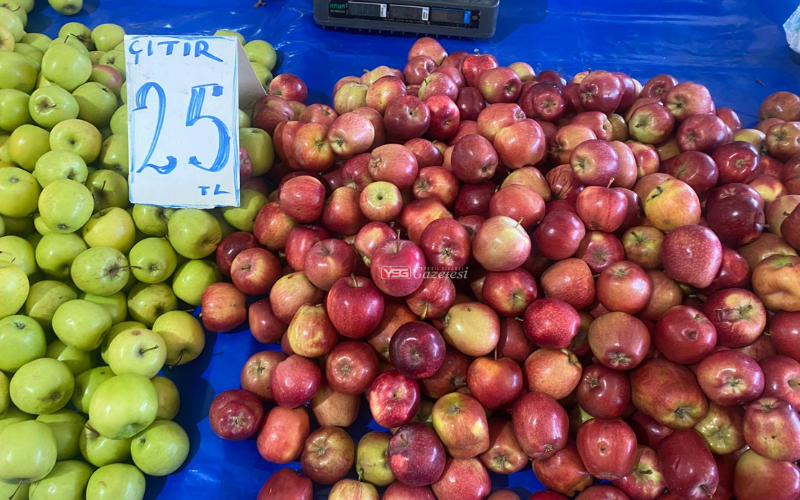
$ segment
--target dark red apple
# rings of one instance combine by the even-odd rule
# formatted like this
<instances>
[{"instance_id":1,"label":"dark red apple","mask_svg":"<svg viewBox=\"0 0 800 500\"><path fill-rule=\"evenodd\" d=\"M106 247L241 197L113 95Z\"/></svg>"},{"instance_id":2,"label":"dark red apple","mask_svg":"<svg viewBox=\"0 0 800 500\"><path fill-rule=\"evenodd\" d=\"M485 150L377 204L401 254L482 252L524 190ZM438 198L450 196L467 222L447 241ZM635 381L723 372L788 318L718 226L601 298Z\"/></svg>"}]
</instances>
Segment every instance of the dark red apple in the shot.
<instances>
[{"instance_id":1,"label":"dark red apple","mask_svg":"<svg viewBox=\"0 0 800 500\"><path fill-rule=\"evenodd\" d=\"M215 257L217 266L224 276L230 276L231 265L236 256L244 250L259 246L259 242L252 233L246 232L235 232L222 239L216 251Z\"/></svg>"},{"instance_id":2,"label":"dark red apple","mask_svg":"<svg viewBox=\"0 0 800 500\"><path fill-rule=\"evenodd\" d=\"M568 211L558 210L546 215L533 235L538 249L544 257L553 260L562 260L575 255L586 232L583 222L576 214Z\"/></svg>"},{"instance_id":3,"label":"dark red apple","mask_svg":"<svg viewBox=\"0 0 800 500\"><path fill-rule=\"evenodd\" d=\"M517 401L512 412L512 424L519 443L526 454L535 460L547 458L566 446L569 425L567 412L551 397L542 393L533 392L522 395Z\"/></svg>"},{"instance_id":4,"label":"dark red apple","mask_svg":"<svg viewBox=\"0 0 800 500\"><path fill-rule=\"evenodd\" d=\"M658 447L658 456L665 483L669 491L686 500L705 500L712 496L716 491L719 481L719 474L716 463L700 434L691 428L676 431L662 441Z\"/></svg>"},{"instance_id":5,"label":"dark red apple","mask_svg":"<svg viewBox=\"0 0 800 500\"><path fill-rule=\"evenodd\" d=\"M419 423L407 423L397 431L389 442L387 457L392 472L399 482L407 486L416 487L426 486L434 483L440 478L444 470L446 457L444 446L435 433L426 425Z\"/></svg>"},{"instance_id":6,"label":"dark red apple","mask_svg":"<svg viewBox=\"0 0 800 500\"><path fill-rule=\"evenodd\" d=\"M306 440L301 458L302 471L316 483L325 484L331 484L341 479L348 473L354 462L355 456L355 448L352 438L342 429L338 427L329 426L321 427L310 434Z\"/></svg>"},{"instance_id":7,"label":"dark red apple","mask_svg":"<svg viewBox=\"0 0 800 500\"><path fill-rule=\"evenodd\" d=\"M595 417L608 419L621 417L630 401L630 382L627 375L602 365L592 365L585 368L580 382L577 388L576 396L579 404L586 412Z\"/></svg>"},{"instance_id":8,"label":"dark red apple","mask_svg":"<svg viewBox=\"0 0 800 500\"><path fill-rule=\"evenodd\" d=\"M292 469L284 468L274 472L261 488L258 495L257 500L312 500L313 496L313 486L312 481L308 478L300 475Z\"/></svg>"},{"instance_id":9,"label":"dark red apple","mask_svg":"<svg viewBox=\"0 0 800 500\"><path fill-rule=\"evenodd\" d=\"M410 378L419 379L427 378L433 375L442 365L445 353L445 343L440 333L429 324L419 321L402 324L392 337L389 348L390 358L396 369L402 374Z\"/></svg>"},{"instance_id":10,"label":"dark red apple","mask_svg":"<svg viewBox=\"0 0 800 500\"><path fill-rule=\"evenodd\" d=\"M367 394L367 399L373 417L378 424L387 428L399 427L408 423L416 413L420 403L420 393L417 381L401 374L395 370L390 370L379 375L373 382Z\"/></svg>"},{"instance_id":11,"label":"dark red apple","mask_svg":"<svg viewBox=\"0 0 800 500\"><path fill-rule=\"evenodd\" d=\"M209 410L209 421L212 429L216 435L224 439L236 441L248 439L258 432L264 413L263 403L253 394L244 390L229 390L221 393L214 398Z\"/></svg>"},{"instance_id":12,"label":"dark red apple","mask_svg":"<svg viewBox=\"0 0 800 500\"><path fill-rule=\"evenodd\" d=\"M578 431L576 442L578 451L587 470L591 474L600 479L610 480L619 479L631 473L636 460L637 443L635 434L631 427L622 420L593 418L584 423Z\"/></svg>"},{"instance_id":13,"label":"dark red apple","mask_svg":"<svg viewBox=\"0 0 800 500\"><path fill-rule=\"evenodd\" d=\"M701 362L714 348L717 341L717 332L713 324L702 312L690 307L679 305L665 312L658 321L654 334L655 346L662 355L673 362L686 365Z\"/></svg>"},{"instance_id":14,"label":"dark red apple","mask_svg":"<svg viewBox=\"0 0 800 500\"><path fill-rule=\"evenodd\" d=\"M309 401L319 389L322 383L322 378L319 366L309 359L296 355L292 355L275 365L270 377L270 388L273 397L278 405L287 408L295 408Z\"/></svg>"},{"instance_id":15,"label":"dark red apple","mask_svg":"<svg viewBox=\"0 0 800 500\"><path fill-rule=\"evenodd\" d=\"M568 347L578 331L580 323L580 317L575 309L564 301L548 298L541 298L533 302L525 312L524 323L525 335L533 342L541 347L559 349Z\"/></svg>"},{"instance_id":16,"label":"dark red apple","mask_svg":"<svg viewBox=\"0 0 800 500\"><path fill-rule=\"evenodd\" d=\"M343 394L354 395L361 394L369 388L379 372L379 362L375 352L368 344L348 340L337 344L325 359L325 377L327 382L335 391Z\"/></svg>"},{"instance_id":17,"label":"dark red apple","mask_svg":"<svg viewBox=\"0 0 800 500\"><path fill-rule=\"evenodd\" d=\"M367 278L354 276L342 278L335 283L327 295L326 306L331 323L342 336L356 339L364 337L374 330L381 320L384 310L384 297L372 281Z\"/></svg>"}]
</instances>

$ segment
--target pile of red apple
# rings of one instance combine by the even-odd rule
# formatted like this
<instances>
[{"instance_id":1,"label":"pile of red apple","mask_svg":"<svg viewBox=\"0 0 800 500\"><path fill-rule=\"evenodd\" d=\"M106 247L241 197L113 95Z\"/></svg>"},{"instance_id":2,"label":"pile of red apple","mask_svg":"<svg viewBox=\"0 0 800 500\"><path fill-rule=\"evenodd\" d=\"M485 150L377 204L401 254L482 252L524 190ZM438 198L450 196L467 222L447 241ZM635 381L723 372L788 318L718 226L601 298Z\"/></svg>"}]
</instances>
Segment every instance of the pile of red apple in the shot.
<instances>
[{"instance_id":1,"label":"pile of red apple","mask_svg":"<svg viewBox=\"0 0 800 500\"><path fill-rule=\"evenodd\" d=\"M300 459L303 475L284 468L267 481L258 499L311 500L313 483L332 486L330 500L377 500L384 486L383 500L519 500L512 491L491 492L489 472L508 475L530 467L548 491L535 493L530 500L552 500L575 496L581 500L796 500L800 489L800 313L800 96L778 91L762 102L758 127L744 130L734 110L716 107L706 86L660 74L643 85L625 74L605 71L580 72L569 83L554 70L535 74L525 62L503 67L489 54L447 53L437 41L425 37L412 45L404 71L381 66L360 76L340 79L333 91L333 106L306 104L307 86L294 75L279 75L253 110L253 125L270 132L279 161L262 184L270 200L254 221L254 232L229 235L216 252L221 271L233 281L214 285L203 295L203 322L212 331L229 331L248 320L253 337L266 344L279 342L283 350L255 353L242 371L241 388L218 395L210 410L211 427L224 439L257 438L258 451L269 462L284 464ZM357 445L343 428L353 425L364 397L375 422L392 433L368 433ZM246 295L267 295L245 309ZM345 478L355 465L360 481Z\"/></svg>"}]
</instances>

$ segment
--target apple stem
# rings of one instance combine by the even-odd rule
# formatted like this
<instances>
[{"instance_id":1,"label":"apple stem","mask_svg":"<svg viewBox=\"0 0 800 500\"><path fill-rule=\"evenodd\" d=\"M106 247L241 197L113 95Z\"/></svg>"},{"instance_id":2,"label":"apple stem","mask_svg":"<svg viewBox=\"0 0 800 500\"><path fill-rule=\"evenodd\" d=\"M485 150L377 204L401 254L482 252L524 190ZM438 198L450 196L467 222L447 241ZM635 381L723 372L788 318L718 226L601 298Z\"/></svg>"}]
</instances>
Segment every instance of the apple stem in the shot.
<instances>
[{"instance_id":1,"label":"apple stem","mask_svg":"<svg viewBox=\"0 0 800 500\"><path fill-rule=\"evenodd\" d=\"M180 353L178 358L175 363L169 365L170 370L171 369L180 364L181 361L185 351L182 350Z\"/></svg>"},{"instance_id":2,"label":"apple stem","mask_svg":"<svg viewBox=\"0 0 800 500\"><path fill-rule=\"evenodd\" d=\"M358 281L355 275L356 274L351 274L351 277L353 281L353 286L358 287Z\"/></svg>"},{"instance_id":3,"label":"apple stem","mask_svg":"<svg viewBox=\"0 0 800 500\"><path fill-rule=\"evenodd\" d=\"M515 228L519 227L522 223L524 219L522 218L520 218L517 222L516 226L515 227Z\"/></svg>"},{"instance_id":4,"label":"apple stem","mask_svg":"<svg viewBox=\"0 0 800 500\"><path fill-rule=\"evenodd\" d=\"M22 479L18 484L16 488L12 494L8 497L8 500L13 500L16 495L19 491L23 483Z\"/></svg>"},{"instance_id":5,"label":"apple stem","mask_svg":"<svg viewBox=\"0 0 800 500\"><path fill-rule=\"evenodd\" d=\"M159 347L160 346L156 345L149 348L144 349L140 349L139 354L140 352L140 355L150 351L158 349Z\"/></svg>"},{"instance_id":6,"label":"apple stem","mask_svg":"<svg viewBox=\"0 0 800 500\"><path fill-rule=\"evenodd\" d=\"M611 178L609 182L608 183L607 188L610 188L613 183L615 180L615 178Z\"/></svg>"}]
</instances>

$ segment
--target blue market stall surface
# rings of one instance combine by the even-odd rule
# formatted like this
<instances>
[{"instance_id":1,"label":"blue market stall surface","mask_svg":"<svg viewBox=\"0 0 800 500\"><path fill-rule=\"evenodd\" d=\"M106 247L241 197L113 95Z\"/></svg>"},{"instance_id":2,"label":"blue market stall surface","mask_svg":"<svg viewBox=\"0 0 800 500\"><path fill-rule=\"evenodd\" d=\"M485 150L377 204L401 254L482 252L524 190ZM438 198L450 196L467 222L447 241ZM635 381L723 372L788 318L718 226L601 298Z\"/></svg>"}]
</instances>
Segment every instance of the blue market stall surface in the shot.
<instances>
[{"instance_id":1,"label":"blue market stall surface","mask_svg":"<svg viewBox=\"0 0 800 500\"><path fill-rule=\"evenodd\" d=\"M800 68L786 42L782 24L797 7L797 0L550 0L502 0L495 36L486 40L441 40L446 50L477 50L494 54L503 66L519 60L530 63L536 70L555 69L569 75L591 68L624 71L643 82L658 73L669 73L682 80L695 80L709 87L718 107L731 107L739 113L746 127L755 124L760 101L776 90L800 91ZM255 0L210 1L206 0L85 0L84 8L76 17L62 17L38 0L27 30L55 36L62 23L77 21L92 27L102 23L121 23L130 34L210 34L221 28L238 30L248 39L265 39L280 51L276 73L297 73L309 86L309 102L331 103L330 89L341 76L356 75L381 64L403 68L412 37L326 30L314 23L311 0L264 0L262 7L254 8ZM148 478L147 499L205 499L254 500L262 484L279 467L260 458L253 441L227 442L216 437L210 429L207 413L214 395L238 386L241 367L254 352L278 347L261 345L245 330L228 334L208 334L206 350L200 358L184 366L164 371L179 387L183 404L176 420L188 431L192 445L188 461L177 473L165 478ZM494 487L510 487L523 494L542 489L529 466L525 471L507 477L492 475ZM355 440L376 425L370 422L368 406L362 403L361 418L351 430ZM315 499L327 499L327 488L317 488Z\"/></svg>"}]
</instances>

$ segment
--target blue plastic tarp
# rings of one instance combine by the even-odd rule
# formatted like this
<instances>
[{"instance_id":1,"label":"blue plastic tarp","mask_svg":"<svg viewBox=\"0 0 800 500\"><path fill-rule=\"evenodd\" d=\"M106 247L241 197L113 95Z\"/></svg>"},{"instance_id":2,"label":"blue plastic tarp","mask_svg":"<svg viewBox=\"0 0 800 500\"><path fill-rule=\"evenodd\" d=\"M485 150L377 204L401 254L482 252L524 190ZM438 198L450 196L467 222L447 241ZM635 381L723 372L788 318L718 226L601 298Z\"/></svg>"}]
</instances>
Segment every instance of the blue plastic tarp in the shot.
<instances>
[{"instance_id":1,"label":"blue plastic tarp","mask_svg":"<svg viewBox=\"0 0 800 500\"><path fill-rule=\"evenodd\" d=\"M444 47L451 51L477 49L494 54L502 65L524 60L538 70L557 69L567 75L590 68L624 71L643 82L660 72L700 82L710 89L718 107L733 107L747 126L755 123L760 101L775 90L800 91L800 66L794 61L781 26L797 7L798 0L641 0L502 0L496 35L487 41L443 40ZM40 0L27 29L55 36L62 23L76 21L92 26L109 22L121 24L131 34L210 34L221 28L238 30L248 39L265 39L280 51L278 71L300 75L309 86L309 102L330 102L330 92L337 79L383 64L403 69L412 38L400 36L381 36L324 30L313 22L311 0L265 0L265 6L254 8L255 0L86 0L83 12L70 18L60 16ZM149 479L147 499L203 499L252 500L271 473L278 468L259 457L254 442L224 442L211 433L207 412L214 395L239 386L240 369L251 354L271 347L258 344L247 331L230 334L209 334L206 350L198 360L167 372L181 390L182 406L177 421L185 427L193 444L187 464L173 476ZM542 488L529 468L510 477L493 476L494 485L534 491ZM362 404L362 425L356 426L355 439L367 431L368 409ZM327 489L318 489L317 499L327 498Z\"/></svg>"}]
</instances>

